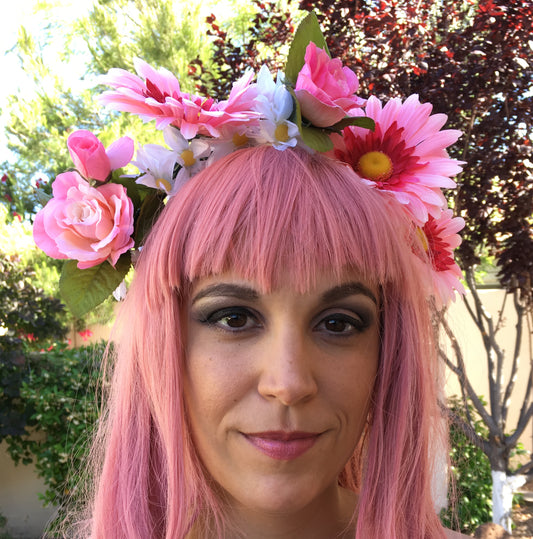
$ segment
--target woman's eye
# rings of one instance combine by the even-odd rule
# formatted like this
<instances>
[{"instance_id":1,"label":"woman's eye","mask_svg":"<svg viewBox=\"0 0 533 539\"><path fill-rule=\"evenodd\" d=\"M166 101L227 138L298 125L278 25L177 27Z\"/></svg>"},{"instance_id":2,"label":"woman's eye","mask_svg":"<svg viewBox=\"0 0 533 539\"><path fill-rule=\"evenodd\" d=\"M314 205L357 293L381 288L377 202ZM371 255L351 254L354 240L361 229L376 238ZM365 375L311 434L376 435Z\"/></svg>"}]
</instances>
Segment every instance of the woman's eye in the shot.
<instances>
[{"instance_id":1,"label":"woman's eye","mask_svg":"<svg viewBox=\"0 0 533 539\"><path fill-rule=\"evenodd\" d=\"M208 315L203 321L208 324L228 331L236 331L254 328L260 326L257 317L252 313L246 309L230 307L218 310Z\"/></svg>"},{"instance_id":2,"label":"woman's eye","mask_svg":"<svg viewBox=\"0 0 533 539\"><path fill-rule=\"evenodd\" d=\"M229 315L222 317L224 318L219 319L219 323L227 326L233 328L241 328L245 327L248 321L247 317L240 313L234 313Z\"/></svg>"},{"instance_id":3,"label":"woman's eye","mask_svg":"<svg viewBox=\"0 0 533 539\"><path fill-rule=\"evenodd\" d=\"M331 315L323 318L316 329L324 331L330 334L336 334L345 336L354 334L363 331L367 325L365 323L361 318L349 316L347 314L340 314Z\"/></svg>"}]
</instances>

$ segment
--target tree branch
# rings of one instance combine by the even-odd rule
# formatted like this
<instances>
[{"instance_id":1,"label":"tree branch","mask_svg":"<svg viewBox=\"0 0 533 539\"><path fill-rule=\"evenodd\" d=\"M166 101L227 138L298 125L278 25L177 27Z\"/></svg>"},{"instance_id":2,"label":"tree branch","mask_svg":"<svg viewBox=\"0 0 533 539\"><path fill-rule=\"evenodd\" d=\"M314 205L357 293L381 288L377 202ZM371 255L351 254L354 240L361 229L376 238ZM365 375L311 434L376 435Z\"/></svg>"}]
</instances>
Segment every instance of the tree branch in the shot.
<instances>
[{"instance_id":1,"label":"tree branch","mask_svg":"<svg viewBox=\"0 0 533 539\"><path fill-rule=\"evenodd\" d=\"M448 417L449 421L451 421L469 440L486 454L490 449L490 445L488 442L478 435L475 429L471 424L467 422L458 414L454 412L450 409L444 406L445 413Z\"/></svg>"},{"instance_id":2,"label":"tree branch","mask_svg":"<svg viewBox=\"0 0 533 539\"><path fill-rule=\"evenodd\" d=\"M496 340L493 321L491 315L486 312L476 287L473 268L468 268L465 273L465 276L474 301L478 321L482 321L486 324L487 328L482 327L481 334L486 353L489 372L489 391L491 414L494 421L498 426L499 435L503 436L502 410L503 406L502 399L502 383L504 355ZM494 359L494 354L496 354L496 362Z\"/></svg>"},{"instance_id":3,"label":"tree branch","mask_svg":"<svg viewBox=\"0 0 533 539\"><path fill-rule=\"evenodd\" d=\"M513 475L523 475L527 473L531 470L533 469L533 460L532 458L529 462L523 465L517 470L513 472Z\"/></svg>"},{"instance_id":4,"label":"tree branch","mask_svg":"<svg viewBox=\"0 0 533 539\"><path fill-rule=\"evenodd\" d=\"M503 401L504 407L502 411L502 419L505 431L510 399L514 388L518 370L520 349L522 338L523 323L524 309L517 297L518 292L516 289L513 293L514 305L517 316L516 330L514 347L511 371L509 381L506 388ZM525 399L524 402L526 402L530 399Z\"/></svg>"},{"instance_id":5,"label":"tree branch","mask_svg":"<svg viewBox=\"0 0 533 539\"><path fill-rule=\"evenodd\" d=\"M503 437L501 430L498 425L487 411L476 393L469 380L466 371L463 354L458 342L447 321L442 315L438 315L439 321L452 345L457 360L457 364L453 364L439 346L439 355L444 359L446 363L459 378L461 389L466 391L474 406L493 435Z\"/></svg>"}]
</instances>

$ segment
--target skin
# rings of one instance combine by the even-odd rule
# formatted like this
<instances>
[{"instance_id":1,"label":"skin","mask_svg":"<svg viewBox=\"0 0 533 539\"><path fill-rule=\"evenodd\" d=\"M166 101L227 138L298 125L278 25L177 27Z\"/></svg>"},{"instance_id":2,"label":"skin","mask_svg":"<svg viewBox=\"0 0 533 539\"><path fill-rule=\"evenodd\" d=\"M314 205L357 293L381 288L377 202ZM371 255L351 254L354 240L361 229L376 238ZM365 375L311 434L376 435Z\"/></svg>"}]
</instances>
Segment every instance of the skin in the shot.
<instances>
[{"instance_id":1,"label":"skin","mask_svg":"<svg viewBox=\"0 0 533 539\"><path fill-rule=\"evenodd\" d=\"M378 364L379 346L379 310L377 285L363 281L356 273L346 273L339 282L327 273L321 275L313 289L302 295L287 288L263 293L255 283L229 273L200 280L194 285L189 307L185 396L194 441L204 466L217 483L227 504L231 522L245 537L303 537L310 538L353 537L355 530L354 515L357 502L356 496L338 486L337 477L352 454L364 428ZM270 451L272 431L292 435L287 455L284 442L274 441L274 456ZM311 438L302 451L298 441L292 438ZM266 436L267 451L261 450Z\"/></svg>"}]
</instances>

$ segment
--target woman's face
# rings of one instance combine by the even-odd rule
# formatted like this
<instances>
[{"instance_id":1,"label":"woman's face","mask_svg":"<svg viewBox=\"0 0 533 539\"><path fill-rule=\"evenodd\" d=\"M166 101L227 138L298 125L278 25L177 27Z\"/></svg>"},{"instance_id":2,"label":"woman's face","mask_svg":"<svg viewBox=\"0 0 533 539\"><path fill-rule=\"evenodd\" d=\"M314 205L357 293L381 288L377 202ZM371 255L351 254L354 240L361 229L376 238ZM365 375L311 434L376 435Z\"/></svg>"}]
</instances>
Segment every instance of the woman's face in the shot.
<instances>
[{"instance_id":1,"label":"woman's face","mask_svg":"<svg viewBox=\"0 0 533 539\"><path fill-rule=\"evenodd\" d=\"M284 287L264 295L253 281L244 280L233 274L224 274L199 280L193 288L189 307L186 374L186 404L195 445L207 470L229 496L230 504L242 511L286 514L322 504L328 498L337 496L337 477L352 454L364 428L378 363L379 345L379 312L377 286L362 281L356 274L349 273L338 283L328 273L321 276L315 288L302 295Z\"/></svg>"}]
</instances>

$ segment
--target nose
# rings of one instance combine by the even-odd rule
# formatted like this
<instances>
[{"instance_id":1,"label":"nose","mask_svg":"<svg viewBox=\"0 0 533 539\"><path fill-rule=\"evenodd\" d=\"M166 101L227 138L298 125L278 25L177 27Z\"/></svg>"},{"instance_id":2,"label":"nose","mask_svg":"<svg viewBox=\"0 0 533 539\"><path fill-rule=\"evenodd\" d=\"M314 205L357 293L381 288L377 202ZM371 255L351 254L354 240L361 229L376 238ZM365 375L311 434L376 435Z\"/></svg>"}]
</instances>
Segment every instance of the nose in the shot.
<instances>
[{"instance_id":1,"label":"nose","mask_svg":"<svg viewBox=\"0 0 533 539\"><path fill-rule=\"evenodd\" d=\"M265 344L261 364L261 371L258 383L258 392L267 399L276 399L286 406L293 406L310 400L316 395L318 388L314 372L314 356L312 344L303 332L294 327L287 327L273 332Z\"/></svg>"}]
</instances>

